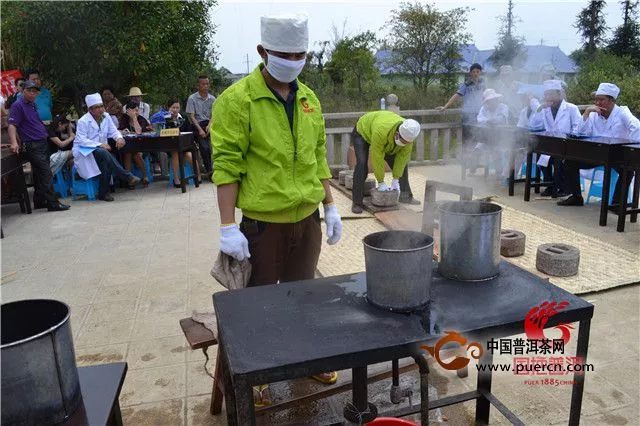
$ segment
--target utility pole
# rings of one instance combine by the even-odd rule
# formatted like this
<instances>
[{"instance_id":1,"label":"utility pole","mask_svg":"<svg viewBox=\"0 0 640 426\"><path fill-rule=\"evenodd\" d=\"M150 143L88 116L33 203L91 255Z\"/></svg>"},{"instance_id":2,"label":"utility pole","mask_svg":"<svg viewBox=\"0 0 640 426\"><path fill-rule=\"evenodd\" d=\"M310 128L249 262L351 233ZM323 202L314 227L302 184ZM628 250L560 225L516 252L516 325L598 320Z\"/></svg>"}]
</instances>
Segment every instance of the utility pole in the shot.
<instances>
[{"instance_id":1,"label":"utility pole","mask_svg":"<svg viewBox=\"0 0 640 426\"><path fill-rule=\"evenodd\" d=\"M246 63L247 69L247 76L250 72L249 65L249 59L248 54L246 54L246 58L244 62Z\"/></svg>"}]
</instances>

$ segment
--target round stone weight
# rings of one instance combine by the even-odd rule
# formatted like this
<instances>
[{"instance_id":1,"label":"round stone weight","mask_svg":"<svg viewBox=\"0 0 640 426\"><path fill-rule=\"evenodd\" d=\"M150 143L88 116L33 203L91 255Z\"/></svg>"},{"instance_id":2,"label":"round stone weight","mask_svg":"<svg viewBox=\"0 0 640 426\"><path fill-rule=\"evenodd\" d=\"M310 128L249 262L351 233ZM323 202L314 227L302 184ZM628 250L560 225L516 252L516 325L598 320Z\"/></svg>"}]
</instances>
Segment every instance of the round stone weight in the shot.
<instances>
[{"instance_id":1,"label":"round stone weight","mask_svg":"<svg viewBox=\"0 0 640 426\"><path fill-rule=\"evenodd\" d=\"M352 173L350 174L346 174L344 180L344 184L347 189L352 189L353 187L353 175Z\"/></svg>"},{"instance_id":2,"label":"round stone weight","mask_svg":"<svg viewBox=\"0 0 640 426\"><path fill-rule=\"evenodd\" d=\"M552 276L565 277L577 275L580 257L580 252L578 248L567 244L559 243L547 243L539 246L537 250L536 263L537 270Z\"/></svg>"},{"instance_id":3,"label":"round stone weight","mask_svg":"<svg viewBox=\"0 0 640 426\"><path fill-rule=\"evenodd\" d=\"M345 170L349 170L349 166L347 165L332 165L330 166L329 166L331 174L333 179L339 179L339 174L340 172Z\"/></svg>"},{"instance_id":4,"label":"round stone weight","mask_svg":"<svg viewBox=\"0 0 640 426\"><path fill-rule=\"evenodd\" d=\"M353 170L343 170L338 173L338 180L340 185L345 185L345 180L346 176L353 176Z\"/></svg>"},{"instance_id":5,"label":"round stone weight","mask_svg":"<svg viewBox=\"0 0 640 426\"><path fill-rule=\"evenodd\" d=\"M525 234L519 231L506 229L501 231L501 245L500 252L502 256L509 257L514 257L523 255L525 250L525 244L526 238Z\"/></svg>"},{"instance_id":6,"label":"round stone weight","mask_svg":"<svg viewBox=\"0 0 640 426\"><path fill-rule=\"evenodd\" d=\"M391 191L378 191L375 187L371 191L371 203L376 206L381 207L391 207L397 205L399 197L399 191L395 190Z\"/></svg>"},{"instance_id":7,"label":"round stone weight","mask_svg":"<svg viewBox=\"0 0 640 426\"><path fill-rule=\"evenodd\" d=\"M364 187L364 193L363 191L364 196L368 196L371 195L371 191L376 188L376 180L373 178L368 178L365 180Z\"/></svg>"}]
</instances>

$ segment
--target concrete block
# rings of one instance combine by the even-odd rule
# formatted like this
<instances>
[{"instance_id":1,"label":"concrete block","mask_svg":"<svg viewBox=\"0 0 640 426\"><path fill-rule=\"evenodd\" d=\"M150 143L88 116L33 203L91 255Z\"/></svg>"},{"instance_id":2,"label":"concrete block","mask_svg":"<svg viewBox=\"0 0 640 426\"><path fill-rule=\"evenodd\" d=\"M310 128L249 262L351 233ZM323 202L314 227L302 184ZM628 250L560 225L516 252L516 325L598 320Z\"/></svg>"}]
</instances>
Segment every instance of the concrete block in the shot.
<instances>
[{"instance_id":1,"label":"concrete block","mask_svg":"<svg viewBox=\"0 0 640 426\"><path fill-rule=\"evenodd\" d=\"M567 244L559 243L547 243L539 246L537 250L536 263L536 268L543 273L553 276L565 277L577 275L580 257L580 252L578 248Z\"/></svg>"},{"instance_id":2,"label":"concrete block","mask_svg":"<svg viewBox=\"0 0 640 426\"><path fill-rule=\"evenodd\" d=\"M519 231L506 229L501 231L501 247L500 251L502 256L509 257L514 257L523 255L525 250L525 246L526 238L525 234Z\"/></svg>"}]
</instances>

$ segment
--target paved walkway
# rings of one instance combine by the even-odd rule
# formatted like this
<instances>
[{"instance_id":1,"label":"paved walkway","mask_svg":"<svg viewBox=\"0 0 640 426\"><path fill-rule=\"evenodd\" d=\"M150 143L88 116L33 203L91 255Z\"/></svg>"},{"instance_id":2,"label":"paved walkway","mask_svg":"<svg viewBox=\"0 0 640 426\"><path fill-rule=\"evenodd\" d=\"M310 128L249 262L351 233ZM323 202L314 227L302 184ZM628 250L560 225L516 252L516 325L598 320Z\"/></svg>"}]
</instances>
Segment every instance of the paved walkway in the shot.
<instances>
[{"instance_id":1,"label":"paved walkway","mask_svg":"<svg viewBox=\"0 0 640 426\"><path fill-rule=\"evenodd\" d=\"M114 203L76 201L69 212L49 213L39 210L30 215L20 215L17 205L2 206L2 224L6 237L1 241L2 264L1 302L30 298L57 298L72 307L72 325L78 364L83 365L127 360L130 369L120 398L125 425L207 425L226 424L225 417L212 417L207 413L212 382L202 369L204 358L201 353L189 351L178 324L179 319L190 315L193 310L211 311L211 294L222 289L208 274L218 248L218 217L214 186L207 183L184 194L162 181L143 189L117 192ZM584 296L597 306L592 326L590 358L597 370L587 377L582 424L637 424L640 386L638 375L640 339L640 287L636 285ZM526 389L523 384L508 376L499 375L494 380L495 392L529 424L566 423L569 392L561 388ZM585 208L570 218L568 214L551 206L551 202L532 202L535 213L551 221L637 252L640 229L636 224L623 234L616 233L613 220L606 229L597 227L597 212ZM318 424L338 417L347 393L328 401L277 417L278 423ZM434 373L435 387L440 395L470 388L474 383L474 375L461 381L454 375ZM341 250L362 251L357 235L362 231L359 219L345 221ZM469 424L473 411L471 403L460 407L443 409L441 413L449 419L448 424ZM411 169L415 172L440 181L454 174L450 166ZM373 400L388 400L388 380L371 390ZM314 384L294 384L299 391L306 391ZM518 200L501 197L500 201L510 205Z\"/></svg>"}]
</instances>

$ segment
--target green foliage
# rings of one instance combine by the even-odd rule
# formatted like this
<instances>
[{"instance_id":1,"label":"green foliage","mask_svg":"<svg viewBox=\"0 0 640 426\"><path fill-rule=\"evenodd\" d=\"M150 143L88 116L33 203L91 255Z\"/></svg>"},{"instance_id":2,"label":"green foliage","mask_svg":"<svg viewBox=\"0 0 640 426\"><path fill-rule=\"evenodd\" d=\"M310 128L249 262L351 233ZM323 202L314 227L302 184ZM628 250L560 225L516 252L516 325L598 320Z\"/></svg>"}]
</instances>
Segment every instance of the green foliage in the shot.
<instances>
[{"instance_id":1,"label":"green foliage","mask_svg":"<svg viewBox=\"0 0 640 426\"><path fill-rule=\"evenodd\" d=\"M372 52L376 43L375 33L368 31L352 37L345 37L336 44L335 48L331 54L331 60L325 65L329 75L335 86L342 88L344 87L357 89L357 95L362 96L366 81L375 81L379 75L379 71L375 63L375 58Z\"/></svg>"},{"instance_id":2,"label":"green foliage","mask_svg":"<svg viewBox=\"0 0 640 426\"><path fill-rule=\"evenodd\" d=\"M514 35L514 29L517 18L513 13L513 2L509 0L507 14L501 18L502 24L499 34L498 43L491 58L496 69L503 65L511 65L516 70L522 66L526 58L526 54L524 48L524 39Z\"/></svg>"},{"instance_id":3,"label":"green foliage","mask_svg":"<svg viewBox=\"0 0 640 426\"><path fill-rule=\"evenodd\" d=\"M164 104L169 96L177 96L184 99L194 89L197 75L201 73L211 74L214 84L223 82L221 76L215 73L216 56L210 38L215 29L208 17L209 9L216 4L216 0L145 2L121 1L38 2L36 8L32 2L7 2L3 4L2 23L2 48L11 51L10 67L38 68L46 82L62 98L72 99L79 110L84 94L97 91L104 83L114 86L117 96L127 95L129 86L138 86L147 94L146 101L156 104Z\"/></svg>"},{"instance_id":4,"label":"green foliage","mask_svg":"<svg viewBox=\"0 0 640 426\"><path fill-rule=\"evenodd\" d=\"M605 41L605 35L608 29L606 25L604 13L604 8L606 5L606 0L590 0L589 5L582 10L578 15L574 26L582 37L583 41L583 50L589 55L593 55L596 51Z\"/></svg>"},{"instance_id":5,"label":"green foliage","mask_svg":"<svg viewBox=\"0 0 640 426\"><path fill-rule=\"evenodd\" d=\"M569 85L567 94L572 103L581 104L593 104L593 93L601 82L610 82L619 86L621 90L617 103L628 106L635 115L640 115L640 70L634 62L634 58L628 57L621 57L607 53L599 53L591 61L584 63L573 82Z\"/></svg>"},{"instance_id":6,"label":"green foliage","mask_svg":"<svg viewBox=\"0 0 640 426\"><path fill-rule=\"evenodd\" d=\"M633 1L627 0L621 2L623 9L623 23L614 32L614 34L607 47L608 51L621 56L629 56L635 59L636 65L640 66L640 25L638 22L637 13L638 1Z\"/></svg>"},{"instance_id":7,"label":"green foliage","mask_svg":"<svg viewBox=\"0 0 640 426\"><path fill-rule=\"evenodd\" d=\"M465 30L469 8L456 8L443 12L438 10L434 4L423 4L417 3L401 3L400 8L392 11L392 18L386 23L390 31L389 38L389 44L392 48L392 54L388 60L386 65L396 70L400 74L412 77L415 88L425 91L436 75L444 72L442 65L451 60L452 52L457 52L458 46L466 44L471 37Z\"/></svg>"}]
</instances>

